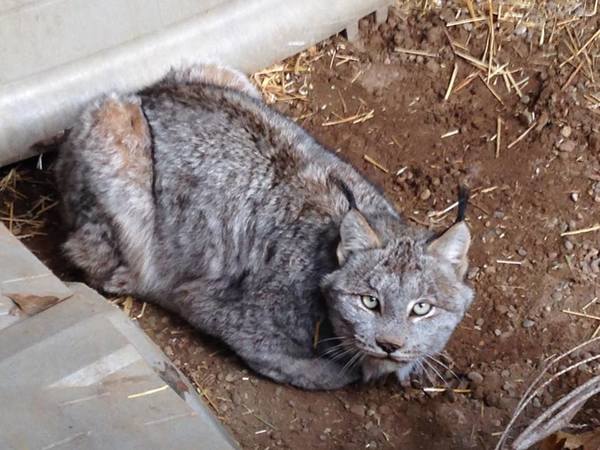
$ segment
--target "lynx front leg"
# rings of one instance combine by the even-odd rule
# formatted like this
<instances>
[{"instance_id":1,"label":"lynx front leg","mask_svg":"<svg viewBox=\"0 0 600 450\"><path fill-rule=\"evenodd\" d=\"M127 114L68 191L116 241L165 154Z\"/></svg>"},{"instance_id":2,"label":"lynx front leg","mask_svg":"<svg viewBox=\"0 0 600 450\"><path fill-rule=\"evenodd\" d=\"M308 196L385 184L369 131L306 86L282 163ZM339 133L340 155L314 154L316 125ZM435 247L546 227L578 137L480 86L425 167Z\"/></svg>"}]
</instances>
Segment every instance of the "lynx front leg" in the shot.
<instances>
[{"instance_id":1,"label":"lynx front leg","mask_svg":"<svg viewBox=\"0 0 600 450\"><path fill-rule=\"evenodd\" d=\"M285 330L265 316L265 304L245 305L237 301L238 292L229 292L215 288L213 282L201 279L181 284L170 296L162 296L156 300L161 306L176 311L198 329L208 334L219 338L233 350L255 371L278 382L292 385L309 390L331 390L340 388L360 379L360 371L355 367L344 367L344 365L312 354L312 331L307 333L297 329L294 334L297 339L292 341ZM275 295L281 295L285 298L292 298L292 294L286 295L279 289ZM266 289L261 295L268 296Z\"/></svg>"},{"instance_id":2,"label":"lynx front leg","mask_svg":"<svg viewBox=\"0 0 600 450\"><path fill-rule=\"evenodd\" d=\"M136 283L136 278L122 262L113 239L112 232L107 223L97 223L89 222L76 230L71 232L63 247L65 253L74 265L84 271L88 283L94 287L108 293L118 295L135 293Z\"/></svg>"},{"instance_id":3,"label":"lynx front leg","mask_svg":"<svg viewBox=\"0 0 600 450\"><path fill-rule=\"evenodd\" d=\"M345 370L344 365L338 364L333 361L322 358L297 358L282 354L271 354L262 356L253 355L246 360L249 366L263 375L281 383L289 384L306 390L332 390L341 388L359 380L361 374L355 369Z\"/></svg>"}]
</instances>

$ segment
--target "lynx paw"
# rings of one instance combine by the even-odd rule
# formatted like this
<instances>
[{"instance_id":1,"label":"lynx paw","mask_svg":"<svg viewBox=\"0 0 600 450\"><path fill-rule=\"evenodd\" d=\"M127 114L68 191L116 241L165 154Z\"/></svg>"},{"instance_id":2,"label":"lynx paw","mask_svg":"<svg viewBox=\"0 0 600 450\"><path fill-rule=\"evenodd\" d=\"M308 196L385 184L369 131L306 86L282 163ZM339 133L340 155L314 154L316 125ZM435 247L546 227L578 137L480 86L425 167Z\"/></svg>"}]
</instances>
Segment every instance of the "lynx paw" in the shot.
<instances>
[{"instance_id":1,"label":"lynx paw","mask_svg":"<svg viewBox=\"0 0 600 450\"><path fill-rule=\"evenodd\" d=\"M135 291L135 280L129 269L124 266L118 266L106 281L101 284L101 289L107 293L115 295L133 294Z\"/></svg>"}]
</instances>

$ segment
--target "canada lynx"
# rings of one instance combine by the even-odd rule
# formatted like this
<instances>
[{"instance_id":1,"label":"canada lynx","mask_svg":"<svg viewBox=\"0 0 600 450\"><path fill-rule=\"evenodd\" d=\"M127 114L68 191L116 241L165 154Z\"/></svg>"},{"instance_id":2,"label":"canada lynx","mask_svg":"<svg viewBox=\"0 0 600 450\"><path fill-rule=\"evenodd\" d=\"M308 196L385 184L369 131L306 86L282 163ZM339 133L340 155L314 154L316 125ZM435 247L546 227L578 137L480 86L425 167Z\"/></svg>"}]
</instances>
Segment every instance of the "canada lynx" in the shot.
<instances>
[{"instance_id":1,"label":"canada lynx","mask_svg":"<svg viewBox=\"0 0 600 450\"><path fill-rule=\"evenodd\" d=\"M474 297L464 280L470 237L469 229L461 219L440 235L405 223L391 204L353 168L328 151L292 121L267 107L246 77L230 69L206 65L172 73L161 82L135 95L109 95L96 101L84 111L61 150L56 166L57 181L62 197L62 211L70 235L63 249L75 265L83 270L91 284L108 292L135 295L178 313L199 330L222 339L256 371L275 380L307 389L336 389L359 379L369 380L391 372L404 379L423 358L441 352Z\"/></svg>"}]
</instances>

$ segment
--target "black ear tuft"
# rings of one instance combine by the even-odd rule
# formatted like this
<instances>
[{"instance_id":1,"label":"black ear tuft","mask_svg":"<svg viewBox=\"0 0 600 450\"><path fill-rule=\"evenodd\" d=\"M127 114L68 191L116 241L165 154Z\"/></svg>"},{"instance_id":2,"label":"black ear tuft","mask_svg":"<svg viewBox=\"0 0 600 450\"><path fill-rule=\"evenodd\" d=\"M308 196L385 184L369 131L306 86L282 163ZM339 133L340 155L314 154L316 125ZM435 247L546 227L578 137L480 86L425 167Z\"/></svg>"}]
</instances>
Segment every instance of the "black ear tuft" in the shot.
<instances>
[{"instance_id":1,"label":"black ear tuft","mask_svg":"<svg viewBox=\"0 0 600 450\"><path fill-rule=\"evenodd\" d=\"M469 191L467 187L462 184L459 188L457 215L456 222L462 222L465 218L467 208L470 195Z\"/></svg>"},{"instance_id":2,"label":"black ear tuft","mask_svg":"<svg viewBox=\"0 0 600 450\"><path fill-rule=\"evenodd\" d=\"M328 179L331 181L341 190L348 202L350 210L358 210L358 208L355 197L352 191L346 183L335 176L330 174Z\"/></svg>"}]
</instances>

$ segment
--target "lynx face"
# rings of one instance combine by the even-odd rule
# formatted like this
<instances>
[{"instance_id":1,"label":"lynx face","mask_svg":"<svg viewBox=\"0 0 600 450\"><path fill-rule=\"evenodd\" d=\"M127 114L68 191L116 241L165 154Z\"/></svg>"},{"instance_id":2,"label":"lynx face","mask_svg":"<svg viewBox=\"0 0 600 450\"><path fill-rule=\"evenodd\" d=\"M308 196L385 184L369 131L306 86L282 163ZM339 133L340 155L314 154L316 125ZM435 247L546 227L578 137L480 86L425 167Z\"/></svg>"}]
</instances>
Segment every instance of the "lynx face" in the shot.
<instances>
[{"instance_id":1,"label":"lynx face","mask_svg":"<svg viewBox=\"0 0 600 450\"><path fill-rule=\"evenodd\" d=\"M324 279L323 288L327 296L331 322L348 356L354 361L350 365L361 365L364 379L372 379L395 371L400 378L406 378L415 366L425 357L442 351L455 328L462 319L474 296L471 288L465 284L464 279L468 264L467 256L471 235L465 222L459 222L435 239L429 241L424 233L408 236L403 224L404 236L394 236L396 225L393 218L372 217L368 219L355 209L348 213L341 226L338 253L341 268Z\"/></svg>"}]
</instances>

